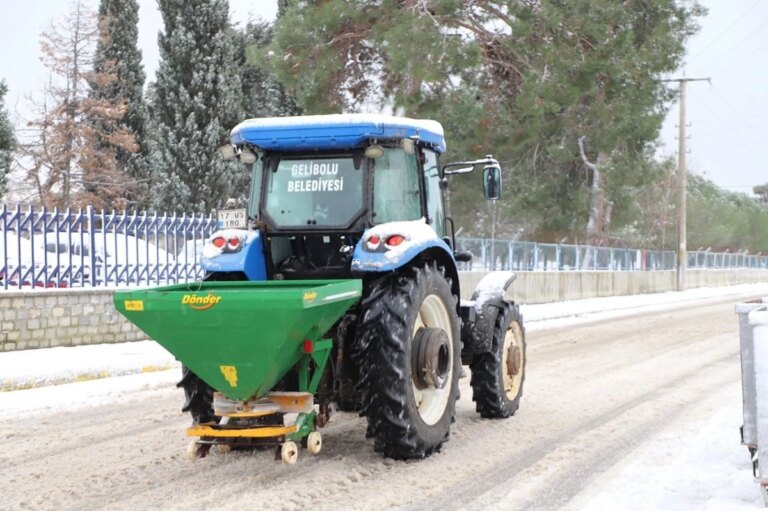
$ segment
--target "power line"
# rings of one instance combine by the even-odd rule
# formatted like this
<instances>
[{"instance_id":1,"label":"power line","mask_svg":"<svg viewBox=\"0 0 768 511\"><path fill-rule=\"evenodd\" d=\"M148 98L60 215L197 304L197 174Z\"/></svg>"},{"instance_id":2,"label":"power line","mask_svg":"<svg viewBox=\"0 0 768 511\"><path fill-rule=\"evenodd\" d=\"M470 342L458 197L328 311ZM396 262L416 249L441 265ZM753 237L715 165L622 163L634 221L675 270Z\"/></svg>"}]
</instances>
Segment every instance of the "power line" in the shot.
<instances>
[{"instance_id":1,"label":"power line","mask_svg":"<svg viewBox=\"0 0 768 511\"><path fill-rule=\"evenodd\" d=\"M727 98L726 98L714 87L714 92L720 99L736 116L740 117L741 122L751 128L752 128L752 134L756 134L761 132L764 130L760 130L753 126L752 123L747 121L746 118L735 109Z\"/></svg>"},{"instance_id":2,"label":"power line","mask_svg":"<svg viewBox=\"0 0 768 511\"><path fill-rule=\"evenodd\" d=\"M727 121L740 121L744 119L761 119L768 118L768 114L758 114L756 115L747 115L735 117L720 118L710 119L700 117L698 118L691 119L691 122L696 123L707 123Z\"/></svg>"},{"instance_id":3,"label":"power line","mask_svg":"<svg viewBox=\"0 0 768 511\"><path fill-rule=\"evenodd\" d=\"M720 68L714 67L721 72L724 72L733 68L742 63L744 59L751 56L767 47L768 47L768 39L765 42L747 53L742 54L737 58L733 59L729 61L727 66Z\"/></svg>"},{"instance_id":4,"label":"power line","mask_svg":"<svg viewBox=\"0 0 768 511\"><path fill-rule=\"evenodd\" d=\"M750 143L742 137L737 137L731 130L717 130L718 135L723 135L729 139L729 141L722 137L718 137L719 143L726 144L730 141L730 145L740 148L745 152L747 152L759 157L763 157L763 154L757 151L754 143ZM714 116L715 120L722 123L724 125L728 124L725 119L719 114L722 103L718 101L711 103L705 97L699 96L697 99L702 102L708 113ZM706 128L703 129L706 133ZM740 119L732 119L736 120Z\"/></svg>"},{"instance_id":5,"label":"power line","mask_svg":"<svg viewBox=\"0 0 768 511\"><path fill-rule=\"evenodd\" d=\"M695 55L691 59L695 58L702 54L740 21L744 17L755 7L760 4L761 0L757 0L752 4L727 27L706 45Z\"/></svg>"},{"instance_id":6,"label":"power line","mask_svg":"<svg viewBox=\"0 0 768 511\"><path fill-rule=\"evenodd\" d=\"M755 34L768 24L768 20L766 20L738 42L732 46L727 50L707 62L709 64L722 58L726 56L733 50L742 44L749 39Z\"/></svg>"}]
</instances>

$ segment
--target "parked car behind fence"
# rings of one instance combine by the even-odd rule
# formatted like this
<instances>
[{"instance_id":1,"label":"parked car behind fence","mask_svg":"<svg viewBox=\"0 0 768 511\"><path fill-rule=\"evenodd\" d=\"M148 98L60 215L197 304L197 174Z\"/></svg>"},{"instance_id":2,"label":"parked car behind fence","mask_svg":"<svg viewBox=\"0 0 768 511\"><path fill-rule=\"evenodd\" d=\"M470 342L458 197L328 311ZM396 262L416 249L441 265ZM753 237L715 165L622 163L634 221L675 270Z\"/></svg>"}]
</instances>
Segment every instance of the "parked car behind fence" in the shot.
<instances>
[{"instance_id":1,"label":"parked car behind fence","mask_svg":"<svg viewBox=\"0 0 768 511\"><path fill-rule=\"evenodd\" d=\"M31 242L12 231L0 231L0 287L17 286L37 286L52 287L54 282L46 278L47 271L42 257L35 257L35 251ZM66 287L66 281L60 279L57 284L61 287Z\"/></svg>"},{"instance_id":2,"label":"parked car behind fence","mask_svg":"<svg viewBox=\"0 0 768 511\"><path fill-rule=\"evenodd\" d=\"M202 278L204 272L197 265L197 255L204 241L217 226L213 216L192 215L171 216L167 215L96 213L89 209L76 212L28 208L11 210L4 206L0 210L0 289L39 285L68 287L141 285L184 282Z\"/></svg>"}]
</instances>

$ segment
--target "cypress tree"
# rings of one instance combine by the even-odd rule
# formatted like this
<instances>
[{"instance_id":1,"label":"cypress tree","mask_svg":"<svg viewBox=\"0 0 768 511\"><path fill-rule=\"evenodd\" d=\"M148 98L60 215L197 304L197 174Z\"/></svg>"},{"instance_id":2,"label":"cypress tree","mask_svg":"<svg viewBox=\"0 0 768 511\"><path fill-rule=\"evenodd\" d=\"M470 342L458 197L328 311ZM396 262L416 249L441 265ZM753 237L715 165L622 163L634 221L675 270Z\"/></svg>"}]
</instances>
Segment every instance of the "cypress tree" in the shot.
<instances>
[{"instance_id":1,"label":"cypress tree","mask_svg":"<svg viewBox=\"0 0 768 511\"><path fill-rule=\"evenodd\" d=\"M156 207L167 210L204 211L221 205L229 195L232 182L240 168L232 162L222 161L216 149L228 141L228 132L241 118L241 87L231 29L228 20L228 2L224 0L158 0L164 23L164 31L159 36L160 61L156 82L152 91L152 110L153 120L150 158L153 175L153 202Z\"/></svg>"},{"instance_id":2,"label":"cypress tree","mask_svg":"<svg viewBox=\"0 0 768 511\"><path fill-rule=\"evenodd\" d=\"M13 159L13 153L16 143L13 127L11 123L4 105L4 98L7 91L7 87L4 81L0 81L0 199L5 194L8 177Z\"/></svg>"},{"instance_id":3,"label":"cypress tree","mask_svg":"<svg viewBox=\"0 0 768 511\"><path fill-rule=\"evenodd\" d=\"M147 188L146 147L147 110L143 95L143 89L146 76L142 63L142 54L138 47L138 12L139 8L137 0L101 0L99 7L99 36L94 57L94 76L110 76L108 80L93 79L91 85L91 97L100 100L105 100L112 104L125 104L125 112L122 118L117 124L117 129L125 129L132 134L139 149L135 153L119 146L114 147L118 167L134 181L129 198L140 205L145 205Z\"/></svg>"}]
</instances>

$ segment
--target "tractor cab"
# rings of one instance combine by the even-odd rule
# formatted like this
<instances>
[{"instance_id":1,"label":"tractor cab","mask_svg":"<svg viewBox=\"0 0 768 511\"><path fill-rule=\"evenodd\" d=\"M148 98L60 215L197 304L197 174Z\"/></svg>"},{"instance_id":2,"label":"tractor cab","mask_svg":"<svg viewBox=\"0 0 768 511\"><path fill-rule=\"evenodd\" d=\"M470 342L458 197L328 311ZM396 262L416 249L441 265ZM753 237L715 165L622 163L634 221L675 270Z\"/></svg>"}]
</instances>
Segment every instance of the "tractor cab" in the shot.
<instances>
[{"instance_id":1,"label":"tractor cab","mask_svg":"<svg viewBox=\"0 0 768 511\"><path fill-rule=\"evenodd\" d=\"M265 254L264 276L269 279L343 278L355 271L354 254L366 231L377 226L397 222L414 222L427 225L452 254L454 244L448 228L444 201L445 175L454 171L440 169L439 156L446 148L442 127L436 122L375 115L351 114L303 117L256 119L245 121L232 130L232 147L226 147L229 157L236 157L251 167L252 178L247 213L249 225L259 229Z\"/></svg>"}]
</instances>

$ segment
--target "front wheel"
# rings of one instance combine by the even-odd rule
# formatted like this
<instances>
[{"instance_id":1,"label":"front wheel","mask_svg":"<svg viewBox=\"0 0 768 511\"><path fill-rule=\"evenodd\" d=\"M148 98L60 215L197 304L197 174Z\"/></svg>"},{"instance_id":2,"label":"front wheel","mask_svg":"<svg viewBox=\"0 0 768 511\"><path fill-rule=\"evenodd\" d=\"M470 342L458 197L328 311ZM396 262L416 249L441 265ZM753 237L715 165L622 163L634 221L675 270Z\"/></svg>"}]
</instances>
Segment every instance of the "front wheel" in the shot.
<instances>
[{"instance_id":1,"label":"front wheel","mask_svg":"<svg viewBox=\"0 0 768 511\"><path fill-rule=\"evenodd\" d=\"M455 301L449 281L434 264L421 267L404 269L387 276L374 285L363 305L365 311L362 322L359 361L361 373L360 384L363 394L363 407L361 413L369 419L367 436L375 438L374 450L396 459L423 458L440 449L448 437L458 395L458 379L461 371L460 362L461 347Z\"/></svg>"},{"instance_id":2,"label":"front wheel","mask_svg":"<svg viewBox=\"0 0 768 511\"><path fill-rule=\"evenodd\" d=\"M472 375L471 382L476 409L483 418L506 418L517 412L522 394L525 376L526 354L526 346L521 317L517 306L505 302L498 312L493 332L492 347L491 352L474 355L470 367Z\"/></svg>"}]
</instances>

